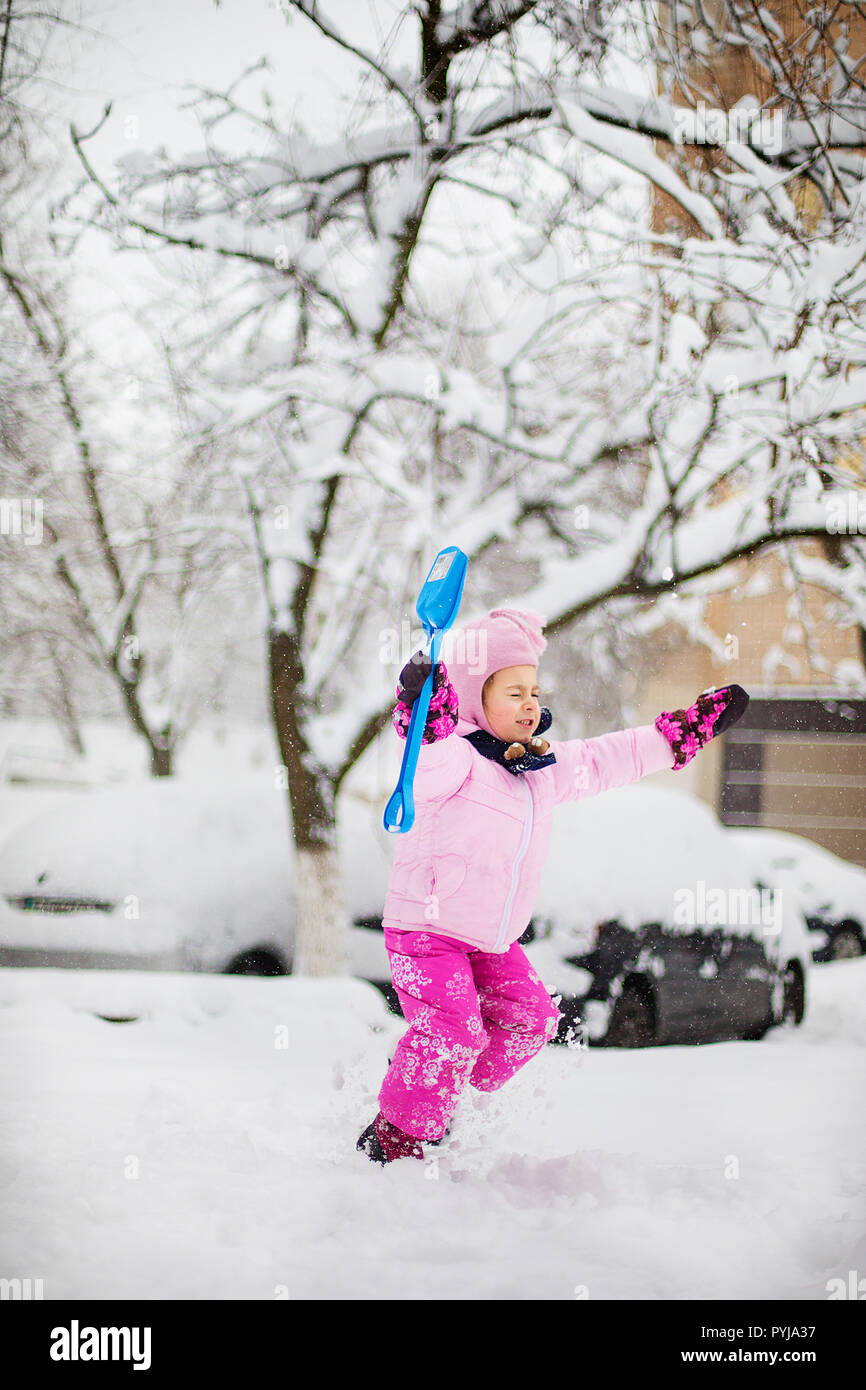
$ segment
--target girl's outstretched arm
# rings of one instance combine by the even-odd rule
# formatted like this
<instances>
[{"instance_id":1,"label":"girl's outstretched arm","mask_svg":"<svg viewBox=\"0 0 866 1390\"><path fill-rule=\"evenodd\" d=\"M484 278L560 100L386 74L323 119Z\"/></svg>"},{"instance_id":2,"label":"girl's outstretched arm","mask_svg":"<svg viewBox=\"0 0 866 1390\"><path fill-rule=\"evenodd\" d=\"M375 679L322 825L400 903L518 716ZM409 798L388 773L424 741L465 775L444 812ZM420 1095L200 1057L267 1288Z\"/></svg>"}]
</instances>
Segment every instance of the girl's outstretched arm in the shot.
<instances>
[{"instance_id":1,"label":"girl's outstretched arm","mask_svg":"<svg viewBox=\"0 0 866 1390\"><path fill-rule=\"evenodd\" d=\"M653 723L590 738L550 742L557 761L549 768L554 777L555 802L564 802L597 795L607 790L628 785L656 771L674 768L674 755L670 744Z\"/></svg>"},{"instance_id":2,"label":"girl's outstretched arm","mask_svg":"<svg viewBox=\"0 0 866 1390\"><path fill-rule=\"evenodd\" d=\"M653 723L585 740L571 740L551 745L557 759L554 769L557 801L573 800L595 795L611 788L627 785L653 772L665 769L678 770L686 766L707 743L742 718L750 701L748 693L738 684L702 692L690 708L661 712Z\"/></svg>"}]
</instances>

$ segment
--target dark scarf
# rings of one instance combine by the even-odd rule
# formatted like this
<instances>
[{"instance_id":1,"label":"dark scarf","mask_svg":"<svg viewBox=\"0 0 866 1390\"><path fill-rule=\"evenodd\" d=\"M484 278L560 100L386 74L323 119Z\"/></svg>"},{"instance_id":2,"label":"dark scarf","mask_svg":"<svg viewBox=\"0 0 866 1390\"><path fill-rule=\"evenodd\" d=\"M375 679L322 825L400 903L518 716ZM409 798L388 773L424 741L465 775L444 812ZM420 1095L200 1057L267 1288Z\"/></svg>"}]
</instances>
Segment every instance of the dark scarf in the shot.
<instances>
[{"instance_id":1,"label":"dark scarf","mask_svg":"<svg viewBox=\"0 0 866 1390\"><path fill-rule=\"evenodd\" d=\"M485 757L497 762L515 775L548 766L556 762L555 756L551 751L544 755L537 754L527 747L523 755L510 761L505 759L504 755L511 742L501 740L484 730L480 730L462 735ZM548 707L541 707L539 723L533 734L542 734L550 727L552 716Z\"/></svg>"}]
</instances>

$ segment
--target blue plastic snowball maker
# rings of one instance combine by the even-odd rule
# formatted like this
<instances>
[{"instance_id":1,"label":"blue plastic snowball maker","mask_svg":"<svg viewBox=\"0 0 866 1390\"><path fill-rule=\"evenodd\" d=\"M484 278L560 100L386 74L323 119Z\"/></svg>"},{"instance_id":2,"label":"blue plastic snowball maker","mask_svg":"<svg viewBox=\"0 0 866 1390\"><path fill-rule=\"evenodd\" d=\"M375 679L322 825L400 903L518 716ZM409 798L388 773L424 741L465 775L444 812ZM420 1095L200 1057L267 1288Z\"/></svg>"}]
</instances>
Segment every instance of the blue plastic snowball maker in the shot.
<instances>
[{"instance_id":1,"label":"blue plastic snowball maker","mask_svg":"<svg viewBox=\"0 0 866 1390\"><path fill-rule=\"evenodd\" d=\"M412 827L415 813L412 787L434 682L435 670L443 635L451 627L459 611L468 564L468 556L455 545L439 551L420 592L416 606L417 615L430 640L427 652L432 668L414 703L397 785L385 808L383 821L385 830L394 833L405 833Z\"/></svg>"}]
</instances>

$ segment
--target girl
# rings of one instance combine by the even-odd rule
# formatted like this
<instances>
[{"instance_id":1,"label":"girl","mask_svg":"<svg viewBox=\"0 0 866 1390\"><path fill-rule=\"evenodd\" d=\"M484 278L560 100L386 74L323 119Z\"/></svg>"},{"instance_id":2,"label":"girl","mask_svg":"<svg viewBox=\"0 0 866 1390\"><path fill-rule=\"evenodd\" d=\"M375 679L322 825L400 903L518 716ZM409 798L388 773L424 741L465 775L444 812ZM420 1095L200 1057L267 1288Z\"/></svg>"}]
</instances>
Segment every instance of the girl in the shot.
<instances>
[{"instance_id":1,"label":"girl","mask_svg":"<svg viewBox=\"0 0 866 1390\"><path fill-rule=\"evenodd\" d=\"M379 1093L379 1114L358 1139L357 1148L382 1165L401 1157L425 1158L421 1145L440 1143L466 1082L483 1091L497 1090L555 1034L560 1014L517 940L529 923L548 846L554 805L629 784L660 769L685 767L701 747L742 717L750 698L738 684L703 692L692 707L659 714L654 723L584 740L549 741L543 737L553 720L549 708L540 706L536 662L547 644L542 634L544 619L532 611L500 608L456 634L450 670L439 660L413 786L417 817L410 831L397 839L383 915L384 936L396 992L409 1027L398 1044ZM401 671L393 720L399 736L406 738L413 705L430 670L429 657L419 651Z\"/></svg>"}]
</instances>

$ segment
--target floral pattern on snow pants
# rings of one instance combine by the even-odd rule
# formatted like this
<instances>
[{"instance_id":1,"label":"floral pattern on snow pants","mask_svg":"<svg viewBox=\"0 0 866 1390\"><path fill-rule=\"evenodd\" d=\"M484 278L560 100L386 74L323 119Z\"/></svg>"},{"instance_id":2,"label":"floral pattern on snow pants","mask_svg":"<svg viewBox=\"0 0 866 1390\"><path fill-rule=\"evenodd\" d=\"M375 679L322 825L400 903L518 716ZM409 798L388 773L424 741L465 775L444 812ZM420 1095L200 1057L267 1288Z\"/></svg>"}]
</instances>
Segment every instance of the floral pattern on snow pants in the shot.
<instances>
[{"instance_id":1,"label":"floral pattern on snow pants","mask_svg":"<svg viewBox=\"0 0 866 1390\"><path fill-rule=\"evenodd\" d=\"M439 1138L445 1130L467 1081L481 1091L496 1091L546 1044L556 1031L560 1012L517 941L503 954L485 952L451 936L417 930L386 928L384 934L395 990L409 1027L399 1042L379 1093L379 1108L384 1117L409 1134L423 1140Z\"/></svg>"}]
</instances>

